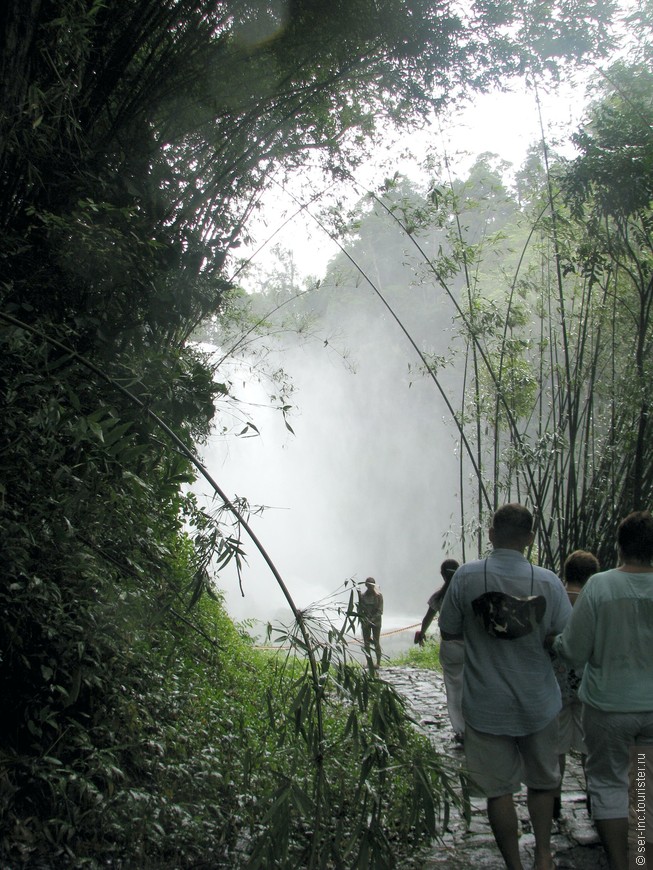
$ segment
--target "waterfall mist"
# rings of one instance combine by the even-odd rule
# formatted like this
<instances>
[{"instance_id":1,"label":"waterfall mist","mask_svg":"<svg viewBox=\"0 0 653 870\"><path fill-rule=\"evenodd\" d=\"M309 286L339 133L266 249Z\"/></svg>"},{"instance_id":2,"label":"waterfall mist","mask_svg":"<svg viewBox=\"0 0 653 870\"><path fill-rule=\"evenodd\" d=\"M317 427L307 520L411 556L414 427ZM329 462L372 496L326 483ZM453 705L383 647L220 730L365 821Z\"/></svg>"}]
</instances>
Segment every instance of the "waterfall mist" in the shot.
<instances>
[{"instance_id":1,"label":"waterfall mist","mask_svg":"<svg viewBox=\"0 0 653 870\"><path fill-rule=\"evenodd\" d=\"M245 497L251 506L264 505L262 515L251 515L250 523L282 576L297 606L302 608L342 590L338 599L344 604L349 596L341 587L348 577L360 582L374 575L385 602L384 632L421 621L429 595L441 585L438 568L445 557L458 557L455 534L447 544L444 536L459 523L456 429L448 418L446 406L432 381L413 369L419 361L401 332L373 301L348 319L346 329L354 372L325 342L297 343L279 353L278 361L294 382L294 408L289 420L295 435L288 432L281 414L266 407L266 389L252 378L241 383L236 391L240 400L252 403L252 418L261 435L241 438L214 436L203 450L203 460L229 497ZM242 597L233 566L216 578L232 618L288 623L290 612L275 580L251 541L245 539L246 558ZM404 634L403 642L412 641L412 631Z\"/></svg>"}]
</instances>

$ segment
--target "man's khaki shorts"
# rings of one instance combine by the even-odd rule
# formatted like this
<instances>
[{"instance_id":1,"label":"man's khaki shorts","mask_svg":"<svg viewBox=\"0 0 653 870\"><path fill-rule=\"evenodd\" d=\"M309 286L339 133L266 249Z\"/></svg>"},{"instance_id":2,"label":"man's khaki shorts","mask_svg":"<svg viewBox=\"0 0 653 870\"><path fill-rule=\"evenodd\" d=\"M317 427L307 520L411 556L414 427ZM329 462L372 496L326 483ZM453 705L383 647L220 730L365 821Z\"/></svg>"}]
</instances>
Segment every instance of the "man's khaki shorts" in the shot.
<instances>
[{"instance_id":1,"label":"man's khaki shorts","mask_svg":"<svg viewBox=\"0 0 653 870\"><path fill-rule=\"evenodd\" d=\"M523 783L530 789L549 791L557 789L560 783L560 774L558 752L558 720L557 715L546 727L537 732L522 736L496 735L477 731L466 723L464 741L467 771L470 778L470 791L472 795L490 798L519 792Z\"/></svg>"},{"instance_id":2,"label":"man's khaki shorts","mask_svg":"<svg viewBox=\"0 0 653 870\"><path fill-rule=\"evenodd\" d=\"M629 762L629 747L634 746L653 746L653 712L622 713L602 711L585 703L582 720L588 748L588 755L586 767L588 788L591 798L592 818L596 820L627 818L628 814Z\"/></svg>"}]
</instances>

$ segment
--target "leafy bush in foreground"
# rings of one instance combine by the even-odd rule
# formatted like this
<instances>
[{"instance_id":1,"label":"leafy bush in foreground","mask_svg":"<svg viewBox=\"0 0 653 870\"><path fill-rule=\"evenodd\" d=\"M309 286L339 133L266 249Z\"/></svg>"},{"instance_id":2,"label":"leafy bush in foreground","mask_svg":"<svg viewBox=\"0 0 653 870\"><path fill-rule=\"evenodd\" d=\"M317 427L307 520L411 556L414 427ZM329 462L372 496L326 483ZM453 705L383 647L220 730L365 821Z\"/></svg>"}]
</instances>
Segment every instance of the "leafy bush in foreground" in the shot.
<instances>
[{"instance_id":1,"label":"leafy bush in foreground","mask_svg":"<svg viewBox=\"0 0 653 870\"><path fill-rule=\"evenodd\" d=\"M304 867L390 867L419 841L434 835L453 795L449 772L413 728L395 691L354 664L337 659L340 644L333 644L321 661L321 698L313 690L304 659L294 654L287 659L259 652L226 615L219 599L203 596L193 611L180 612L174 604L191 578L193 549L183 535L170 549L168 591L159 590L158 614L143 614L140 598L148 584L135 576L111 597L97 572L94 601L60 608L70 616L68 629L84 637L82 618L94 622L94 648L86 641L79 690L60 690L61 702L33 708L31 727L2 751L3 810L0 858L4 866L18 867ZM325 739L316 758L316 716L321 715Z\"/></svg>"}]
</instances>

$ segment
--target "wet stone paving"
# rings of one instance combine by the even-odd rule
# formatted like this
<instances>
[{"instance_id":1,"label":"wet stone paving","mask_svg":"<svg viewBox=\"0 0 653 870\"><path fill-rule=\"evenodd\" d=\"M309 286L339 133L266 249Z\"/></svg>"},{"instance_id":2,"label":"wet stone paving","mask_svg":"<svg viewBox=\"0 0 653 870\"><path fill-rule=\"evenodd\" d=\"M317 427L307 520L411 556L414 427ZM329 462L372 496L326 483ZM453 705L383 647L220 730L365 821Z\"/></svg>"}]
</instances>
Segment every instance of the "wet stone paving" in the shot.
<instances>
[{"instance_id":1,"label":"wet stone paving","mask_svg":"<svg viewBox=\"0 0 653 870\"><path fill-rule=\"evenodd\" d=\"M553 823L552 846L556 867L560 870L608 870L607 859L587 812L583 772L578 756L570 755L567 759L563 785L561 818ZM471 825L467 825L463 817L453 808L447 830L440 841L436 841L421 863L422 870L469 870L474 867L489 870L506 870L487 821L484 799L472 799ZM456 745L447 713L445 692L441 674L435 671L403 667L382 667L378 676L392 685L407 702L412 715L438 751L464 764L464 752ZM530 828L525 789L516 796L517 810L521 828L520 845L523 867L532 868L534 840Z\"/></svg>"}]
</instances>

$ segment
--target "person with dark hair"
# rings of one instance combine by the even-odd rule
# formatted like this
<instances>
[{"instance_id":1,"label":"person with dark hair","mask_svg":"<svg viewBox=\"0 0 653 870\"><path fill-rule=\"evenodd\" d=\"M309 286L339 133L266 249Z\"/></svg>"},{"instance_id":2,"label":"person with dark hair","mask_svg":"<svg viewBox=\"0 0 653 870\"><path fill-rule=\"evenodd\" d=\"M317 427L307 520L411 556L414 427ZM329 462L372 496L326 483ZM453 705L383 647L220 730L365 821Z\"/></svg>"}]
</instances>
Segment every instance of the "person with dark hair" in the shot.
<instances>
[{"instance_id":1,"label":"person with dark hair","mask_svg":"<svg viewBox=\"0 0 653 870\"><path fill-rule=\"evenodd\" d=\"M509 870L521 870L518 821L513 796L525 782L527 789L527 804L535 840L535 870L550 870L553 866L550 841L554 797L560 781L557 746L558 732L557 716L561 707L560 692L544 642L546 635L562 631L572 609L560 579L551 571L532 565L523 554L534 542L532 513L520 504L507 504L495 512L489 534L492 550L487 558L462 564L453 578L442 605L439 622L442 639L464 639L463 712L465 723L465 756L472 792L486 797L489 822L497 844Z\"/></svg>"},{"instance_id":2,"label":"person with dark hair","mask_svg":"<svg viewBox=\"0 0 653 870\"><path fill-rule=\"evenodd\" d=\"M558 717L559 729L559 758L561 778L561 784L554 802L554 820L561 816L561 791L566 765L566 755L572 751L580 754L583 770L587 751L581 724L582 704L578 696L582 673L568 666L552 653L554 670L561 691L562 707ZM563 568L563 580L572 608L575 604L578 596L588 579L599 571L599 562L591 552L577 549L566 558Z\"/></svg>"},{"instance_id":3,"label":"person with dark hair","mask_svg":"<svg viewBox=\"0 0 653 870\"><path fill-rule=\"evenodd\" d=\"M587 748L586 772L593 819L613 870L628 870L628 811L629 755L631 745L653 746L653 518L649 511L634 511L622 520L617 531L619 567L596 574L589 579L579 596L570 620L563 632L553 640L553 651L573 667L584 670L578 696L584 704L582 722Z\"/></svg>"},{"instance_id":4,"label":"person with dark hair","mask_svg":"<svg viewBox=\"0 0 653 870\"><path fill-rule=\"evenodd\" d=\"M377 590L376 581L372 576L365 579L365 592L358 591L358 615L361 625L364 652L371 673L380 667L382 653L380 640L382 624L383 608L383 595ZM371 648L373 644L376 660L372 659Z\"/></svg>"},{"instance_id":5,"label":"person with dark hair","mask_svg":"<svg viewBox=\"0 0 653 870\"><path fill-rule=\"evenodd\" d=\"M597 558L590 552L580 549L571 553L565 561L563 568L563 581L570 599L578 596L589 577L598 572L600 568Z\"/></svg>"},{"instance_id":6,"label":"person with dark hair","mask_svg":"<svg viewBox=\"0 0 653 870\"><path fill-rule=\"evenodd\" d=\"M462 676L464 661L464 644L462 640L440 640L439 658L442 669L446 695L448 715L453 729L455 742L461 746L464 741L464 720L462 714ZM420 630L415 633L414 642L422 646L424 642L427 631L440 609L451 580L460 564L455 559L445 559L440 566L440 573L444 584L428 599L428 608L421 625Z\"/></svg>"}]
</instances>

